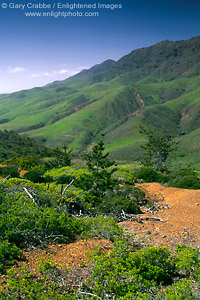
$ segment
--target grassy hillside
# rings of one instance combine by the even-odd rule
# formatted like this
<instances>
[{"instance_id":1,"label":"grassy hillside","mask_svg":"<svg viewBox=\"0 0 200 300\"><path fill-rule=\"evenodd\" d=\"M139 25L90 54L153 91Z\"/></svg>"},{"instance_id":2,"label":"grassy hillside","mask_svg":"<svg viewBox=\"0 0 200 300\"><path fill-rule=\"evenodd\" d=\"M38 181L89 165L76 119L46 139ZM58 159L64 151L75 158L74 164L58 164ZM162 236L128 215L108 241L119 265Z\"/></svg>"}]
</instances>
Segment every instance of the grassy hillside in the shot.
<instances>
[{"instance_id":1,"label":"grassy hillside","mask_svg":"<svg viewBox=\"0 0 200 300\"><path fill-rule=\"evenodd\" d=\"M28 137L22 137L18 134L14 132L10 131L1 131L0 129L0 163L11 158L16 157L34 156L39 157L44 157L49 155L49 156L54 152L50 149L47 149L45 146L40 144L36 142L32 139Z\"/></svg>"},{"instance_id":2,"label":"grassy hillside","mask_svg":"<svg viewBox=\"0 0 200 300\"><path fill-rule=\"evenodd\" d=\"M48 146L68 144L72 148L80 150L90 147L93 142L103 135L107 148L116 159L123 161L139 160L143 156L139 146L144 143L145 139L139 132L140 125L159 130L164 133L175 135L179 142L176 161L194 166L199 167L199 148L200 140L199 136L200 112L200 37L196 37L189 40L175 42L165 41L150 47L136 50L125 56L116 62L108 60L101 64L84 71L62 82L55 82L44 87L27 90L7 95L0 96L0 129L14 130L21 134L25 133Z\"/></svg>"}]
</instances>

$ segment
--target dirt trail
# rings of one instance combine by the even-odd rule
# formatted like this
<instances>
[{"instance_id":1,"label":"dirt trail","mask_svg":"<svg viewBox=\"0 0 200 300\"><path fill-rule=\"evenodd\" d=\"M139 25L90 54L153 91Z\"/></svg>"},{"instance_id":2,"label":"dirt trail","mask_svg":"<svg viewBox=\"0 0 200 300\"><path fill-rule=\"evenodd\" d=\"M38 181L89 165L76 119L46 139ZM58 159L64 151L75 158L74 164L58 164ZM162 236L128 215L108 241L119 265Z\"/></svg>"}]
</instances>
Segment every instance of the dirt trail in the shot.
<instances>
[{"instance_id":1,"label":"dirt trail","mask_svg":"<svg viewBox=\"0 0 200 300\"><path fill-rule=\"evenodd\" d=\"M37 268L37 261L40 261L41 257L45 261L50 258L54 261L56 265L60 265L68 267L76 267L78 268L82 266L88 265L88 258L86 254L88 252L93 252L97 246L104 251L107 251L112 248L112 242L105 239L93 238L85 240L79 240L73 243L67 244L46 245L43 249L24 250L23 253L25 260L18 263L18 267L26 265L28 268L34 272Z\"/></svg>"},{"instance_id":2,"label":"dirt trail","mask_svg":"<svg viewBox=\"0 0 200 300\"><path fill-rule=\"evenodd\" d=\"M155 246L167 246L172 249L174 248L176 244L186 244L200 249L200 190L186 190L175 188L164 187L157 183L145 183L138 185L154 203L154 209L159 209L151 212L144 208L145 213L140 215L142 217L142 224L135 221L128 221L120 223L129 233L137 233L137 237L141 237L145 244L152 244ZM70 244L66 244L50 245L43 249L28 250L23 252L26 260L18 264L20 265L27 265L29 269L36 270L37 267L36 262L42 255L46 260L50 255L57 265L80 267L82 265L87 265L87 257L85 254L86 251L93 251L98 244L105 251L112 249L112 243L104 239L93 238L86 240L80 240ZM160 217L161 221L154 221ZM145 217L149 220L143 220Z\"/></svg>"},{"instance_id":3,"label":"dirt trail","mask_svg":"<svg viewBox=\"0 0 200 300\"><path fill-rule=\"evenodd\" d=\"M150 217L152 218L148 220L142 220L142 223L134 222L124 222L123 224L126 230L132 233L136 232L138 237L141 237L145 239L145 243L157 246L168 246L173 249L175 245L184 243L195 248L200 248L200 190L192 190L164 187L157 183L144 183L139 185L138 185L154 203L154 207L149 211L144 209L144 213L141 218ZM160 221L155 221L153 217L162 219Z\"/></svg>"}]
</instances>

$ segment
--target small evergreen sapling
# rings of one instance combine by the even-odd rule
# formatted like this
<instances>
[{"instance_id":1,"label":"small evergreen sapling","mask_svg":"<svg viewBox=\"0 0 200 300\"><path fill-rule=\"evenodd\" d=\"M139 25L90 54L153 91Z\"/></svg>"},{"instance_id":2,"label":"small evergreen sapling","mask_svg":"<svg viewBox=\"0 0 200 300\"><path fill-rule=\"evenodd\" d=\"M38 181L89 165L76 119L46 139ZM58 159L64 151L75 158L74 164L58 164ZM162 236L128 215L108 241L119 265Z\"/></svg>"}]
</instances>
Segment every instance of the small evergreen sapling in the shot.
<instances>
[{"instance_id":1,"label":"small evergreen sapling","mask_svg":"<svg viewBox=\"0 0 200 300\"><path fill-rule=\"evenodd\" d=\"M95 195L100 197L104 195L105 191L108 189L113 189L113 182L112 175L116 170L118 168L114 168L108 169L108 168L115 165L115 161L108 158L109 153L104 154L105 146L104 148L104 143L101 139L95 146L93 146L92 150L84 155L84 159L86 160L88 168L92 172L93 178L93 184L92 188L94 192Z\"/></svg>"}]
</instances>

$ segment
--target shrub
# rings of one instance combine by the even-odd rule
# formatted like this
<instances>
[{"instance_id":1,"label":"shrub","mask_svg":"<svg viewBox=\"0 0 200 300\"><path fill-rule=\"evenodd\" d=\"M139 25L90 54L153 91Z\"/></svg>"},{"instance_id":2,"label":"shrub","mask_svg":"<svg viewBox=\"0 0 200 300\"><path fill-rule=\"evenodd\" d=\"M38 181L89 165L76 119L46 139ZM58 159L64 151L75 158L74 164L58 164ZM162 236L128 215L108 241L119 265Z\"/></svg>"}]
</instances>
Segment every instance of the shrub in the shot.
<instances>
[{"instance_id":1,"label":"shrub","mask_svg":"<svg viewBox=\"0 0 200 300\"><path fill-rule=\"evenodd\" d=\"M129 244L123 239L115 241L115 248L110 252L106 254L101 252L95 252L93 258L93 269L92 273L93 285L93 291L99 296L106 299L106 295L109 296L115 295L117 299L133 299L133 296L140 295L161 284L172 283L171 272L173 269L173 263L170 258L171 252L164 247L161 248L149 247L139 250L138 253L134 253ZM138 296L135 299L140 299Z\"/></svg>"},{"instance_id":2,"label":"shrub","mask_svg":"<svg viewBox=\"0 0 200 300\"><path fill-rule=\"evenodd\" d=\"M59 241L73 240L78 235L84 234L89 234L93 236L99 236L111 238L121 232L119 228L112 218L108 219L100 218L82 218L78 219L73 217L68 214L64 207L51 203L52 199L45 199L48 196L42 191L35 197L34 201L23 191L21 191L21 186L9 187L10 181L14 184L14 181L20 183L24 181L19 179L12 179L5 185L1 185L0 194L1 199L0 206L0 238L5 239L12 243L14 243L19 246L24 245L38 245L42 243L46 243L61 240ZM31 183L32 187L36 184ZM44 197L44 201L40 198Z\"/></svg>"},{"instance_id":3,"label":"shrub","mask_svg":"<svg viewBox=\"0 0 200 300\"><path fill-rule=\"evenodd\" d=\"M44 177L43 179L43 174L45 173L45 169L44 166L40 165L33 167L30 171L24 174L23 178L26 178L24 179L30 180L36 183L41 183L45 181Z\"/></svg>"},{"instance_id":4,"label":"shrub","mask_svg":"<svg viewBox=\"0 0 200 300\"><path fill-rule=\"evenodd\" d=\"M149 167L142 167L134 171L134 177L141 180L141 179L145 182L160 182L164 180L164 175L162 175L162 173L155 171L153 168Z\"/></svg>"},{"instance_id":5,"label":"shrub","mask_svg":"<svg viewBox=\"0 0 200 300\"><path fill-rule=\"evenodd\" d=\"M4 162L7 164L12 164L20 168L20 169L27 170L31 170L31 168L35 167L35 166L40 164L40 160L41 160L39 156L33 155L27 155L29 156L19 157L14 157Z\"/></svg>"},{"instance_id":6,"label":"shrub","mask_svg":"<svg viewBox=\"0 0 200 300\"><path fill-rule=\"evenodd\" d=\"M1 242L0 245L0 272L4 270L3 269L7 266L10 266L15 264L20 256L21 256L21 250L14 244L9 243L6 239L5 241Z\"/></svg>"},{"instance_id":7,"label":"shrub","mask_svg":"<svg viewBox=\"0 0 200 300\"><path fill-rule=\"evenodd\" d=\"M53 299L57 300L76 299L74 296L69 294L62 285L63 281L62 282L63 277L58 279L59 269L55 267L51 262L49 267L48 262L42 266L38 268L38 277L30 271L26 267L16 271L12 269L9 270L2 284L3 288L0 291L0 299L11 299L13 300L18 299L28 299L32 300L37 299ZM56 278L53 274L57 275L57 280L56 282L52 279ZM44 271L50 271L48 273Z\"/></svg>"},{"instance_id":8,"label":"shrub","mask_svg":"<svg viewBox=\"0 0 200 300\"><path fill-rule=\"evenodd\" d=\"M192 259L187 267L194 265L194 258L198 252L198 251L192 248L190 249L186 246L178 246L176 255L172 255L171 251L164 247L156 248L152 246L144 248L135 253L129 242L124 239L124 238L114 240L114 249L108 253L101 252L96 250L91 257L93 261L92 279L89 283L94 293L103 299L114 299L157 300L184 300L188 299L193 300L199 299L200 291L198 281L191 277L190 280L181 280L180 282L173 284L174 279L178 280L182 276L176 272L179 268L176 261L185 261L185 251L190 253ZM161 292L162 285L171 285L171 287L167 287ZM181 262L182 267L187 262Z\"/></svg>"},{"instance_id":9,"label":"shrub","mask_svg":"<svg viewBox=\"0 0 200 300\"><path fill-rule=\"evenodd\" d=\"M168 177L168 185L172 187L182 188L187 189L200 189L200 180L198 176L198 173L193 170L189 169L184 169L176 171L170 173Z\"/></svg>"},{"instance_id":10,"label":"shrub","mask_svg":"<svg viewBox=\"0 0 200 300\"><path fill-rule=\"evenodd\" d=\"M108 239L112 241L114 241L116 237L122 236L123 232L122 228L118 226L114 220L110 217L106 218L102 216L98 216L100 217L96 217L85 219L81 219L77 220L76 231L79 234L86 237L90 236L91 237L100 237Z\"/></svg>"},{"instance_id":11,"label":"shrub","mask_svg":"<svg viewBox=\"0 0 200 300\"><path fill-rule=\"evenodd\" d=\"M195 300L199 299L200 295L200 291L197 283L193 281L193 282L190 280L183 279L178 282L173 284L172 286L168 288L163 292L158 294L156 298L156 299L161 300Z\"/></svg>"},{"instance_id":12,"label":"shrub","mask_svg":"<svg viewBox=\"0 0 200 300\"><path fill-rule=\"evenodd\" d=\"M95 207L95 211L99 212L100 213L120 213L123 211L122 210L127 213L138 214L136 213L141 213L141 211L135 200L136 199L131 199L122 195L118 195L112 192L107 192L106 196L98 203L98 201L96 201Z\"/></svg>"},{"instance_id":13,"label":"shrub","mask_svg":"<svg viewBox=\"0 0 200 300\"><path fill-rule=\"evenodd\" d=\"M133 174L132 173L129 169L130 168L121 167L119 166L117 170L112 174L112 178L114 178L118 182L122 184L133 184L134 178Z\"/></svg>"},{"instance_id":14,"label":"shrub","mask_svg":"<svg viewBox=\"0 0 200 300\"><path fill-rule=\"evenodd\" d=\"M188 278L192 275L193 276L197 275L198 272L200 268L200 252L195 249L191 247L184 245L177 245L176 248L176 253L175 262L177 271Z\"/></svg>"},{"instance_id":15,"label":"shrub","mask_svg":"<svg viewBox=\"0 0 200 300\"><path fill-rule=\"evenodd\" d=\"M8 176L9 174L11 178L12 177L19 177L19 172L17 167L13 165L9 165L11 166L1 167L0 168L0 176L4 177L4 178Z\"/></svg>"},{"instance_id":16,"label":"shrub","mask_svg":"<svg viewBox=\"0 0 200 300\"><path fill-rule=\"evenodd\" d=\"M163 284L167 284L172 283L172 278L175 269L174 264L170 258L171 252L165 247L156 248L152 246L139 250L135 258L135 264L138 270L139 274L141 274L144 278L148 280L152 280L158 284L162 283Z\"/></svg>"}]
</instances>

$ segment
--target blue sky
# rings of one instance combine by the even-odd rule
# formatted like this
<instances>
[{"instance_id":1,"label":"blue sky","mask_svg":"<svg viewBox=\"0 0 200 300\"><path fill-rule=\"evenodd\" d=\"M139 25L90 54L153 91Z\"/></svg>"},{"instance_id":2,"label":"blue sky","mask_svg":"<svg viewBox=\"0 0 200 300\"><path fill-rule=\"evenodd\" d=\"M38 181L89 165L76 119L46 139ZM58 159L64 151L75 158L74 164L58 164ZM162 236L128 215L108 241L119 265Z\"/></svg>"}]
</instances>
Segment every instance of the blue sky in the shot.
<instances>
[{"instance_id":1,"label":"blue sky","mask_svg":"<svg viewBox=\"0 0 200 300\"><path fill-rule=\"evenodd\" d=\"M88 68L107 59L112 59L116 60L135 49L152 45L163 40L177 40L188 39L194 36L200 35L200 0L166 0L113 0L76 0L72 1L56 0L1 0L0 6L5 3L9 6L6 8L0 8L0 93L6 93L28 88L44 85L55 80L62 80L80 71L85 68ZM98 17L61 17L56 18L52 17L26 17L24 12L43 12L52 11L57 12L57 9L29 9L25 6L24 10L17 8L9 8L10 5L26 5L29 3L35 4L42 3L54 5L70 3L68 4L74 4L121 4L122 8L112 10L108 8L106 9L74 9L74 12L78 11L83 13L90 11L99 13ZM68 12L70 9L60 9L60 11Z\"/></svg>"}]
</instances>

